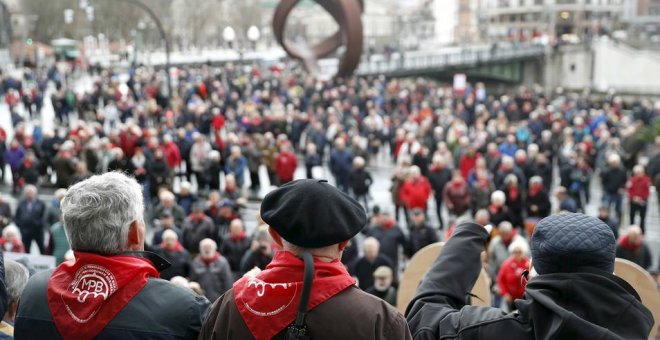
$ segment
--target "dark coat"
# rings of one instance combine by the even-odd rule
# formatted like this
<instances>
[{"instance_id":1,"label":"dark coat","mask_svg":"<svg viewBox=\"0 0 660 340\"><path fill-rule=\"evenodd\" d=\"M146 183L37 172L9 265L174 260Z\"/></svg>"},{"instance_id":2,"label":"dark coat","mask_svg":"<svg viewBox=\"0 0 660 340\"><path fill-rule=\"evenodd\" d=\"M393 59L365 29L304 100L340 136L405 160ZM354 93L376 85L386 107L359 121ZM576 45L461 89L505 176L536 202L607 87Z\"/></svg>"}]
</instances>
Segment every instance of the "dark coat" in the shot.
<instances>
[{"instance_id":1,"label":"dark coat","mask_svg":"<svg viewBox=\"0 0 660 340\"><path fill-rule=\"evenodd\" d=\"M412 339L404 318L398 311L384 301L360 290L356 286L351 286L309 311L306 316L305 322L311 336L314 340L335 339L357 339L366 340L385 339L408 340ZM218 299L208 316L200 333L200 339L235 339L248 340L254 338L246 325L237 309L232 289ZM272 339L278 340L287 339L285 329Z\"/></svg>"},{"instance_id":2,"label":"dark coat","mask_svg":"<svg viewBox=\"0 0 660 340\"><path fill-rule=\"evenodd\" d=\"M57 180L56 183L56 187L61 188L68 188L72 184L72 180L76 170L76 166L75 161L71 157L67 157L57 156L53 162L53 167L56 173Z\"/></svg>"},{"instance_id":3,"label":"dark coat","mask_svg":"<svg viewBox=\"0 0 660 340\"><path fill-rule=\"evenodd\" d=\"M387 256L394 266L394 268L398 268L399 260L399 247L401 246L405 248L406 244L406 238L401 228L392 221L390 222L394 225L388 228L377 225L370 226L364 233L367 236L376 238L380 244L380 254Z\"/></svg>"},{"instance_id":4,"label":"dark coat","mask_svg":"<svg viewBox=\"0 0 660 340\"><path fill-rule=\"evenodd\" d=\"M160 277L165 280L169 280L176 276L188 277L191 258L189 252L183 248L181 251L173 251L165 249L158 247L156 252L171 264L171 266L160 273Z\"/></svg>"},{"instance_id":5,"label":"dark coat","mask_svg":"<svg viewBox=\"0 0 660 340\"><path fill-rule=\"evenodd\" d=\"M407 319L414 339L500 339L505 334L505 339L640 339L647 338L654 322L651 312L643 306L635 290L624 280L606 272L557 273L540 275L528 281L524 298L514 301L518 312L506 313L499 308L466 306L466 293L474 285L482 268L480 256L489 235L483 227L472 223L467 223L459 226L448 241L419 286L415 297L406 309Z\"/></svg>"},{"instance_id":6,"label":"dark coat","mask_svg":"<svg viewBox=\"0 0 660 340\"><path fill-rule=\"evenodd\" d=\"M183 233L184 235L182 244L190 253L197 253L199 250L199 244L203 239L208 238L214 239L216 233L216 229L210 217L204 216L201 220L197 220L191 217L186 218L183 229Z\"/></svg>"},{"instance_id":7,"label":"dark coat","mask_svg":"<svg viewBox=\"0 0 660 340\"><path fill-rule=\"evenodd\" d=\"M150 278L147 283L138 293L117 315L95 339L197 339L204 318L208 311L210 304L206 298L196 295L189 289L177 286L167 281L157 278ZM21 297L16 319L14 336L18 339L61 339L51 315L47 302L47 285L52 271L43 271L34 275L29 281Z\"/></svg>"},{"instance_id":8,"label":"dark coat","mask_svg":"<svg viewBox=\"0 0 660 340\"><path fill-rule=\"evenodd\" d=\"M368 194L370 186L373 182L373 179L370 173L363 169L358 169L351 172L349 176L350 186L353 191L354 195L358 196L362 196Z\"/></svg>"},{"instance_id":9,"label":"dark coat","mask_svg":"<svg viewBox=\"0 0 660 340\"><path fill-rule=\"evenodd\" d=\"M335 149L331 151L329 166L332 173L335 177L347 178L352 168L353 154L348 150L339 150Z\"/></svg>"},{"instance_id":10,"label":"dark coat","mask_svg":"<svg viewBox=\"0 0 660 340\"><path fill-rule=\"evenodd\" d=\"M609 168L601 173L601 182L605 193L612 194L620 194L619 190L626 188L627 176L626 172L624 168L620 166L616 168Z\"/></svg>"},{"instance_id":11,"label":"dark coat","mask_svg":"<svg viewBox=\"0 0 660 340\"><path fill-rule=\"evenodd\" d=\"M13 218L11 207L7 202L1 201L0 202L0 227L4 228Z\"/></svg>"},{"instance_id":12,"label":"dark coat","mask_svg":"<svg viewBox=\"0 0 660 340\"><path fill-rule=\"evenodd\" d=\"M231 236L228 234L223 236L223 240L220 245L219 250L220 254L226 258L229 263L232 272L240 272L241 268L240 267L242 258L250 247L251 240L247 237L240 240L232 240Z\"/></svg>"},{"instance_id":13,"label":"dark coat","mask_svg":"<svg viewBox=\"0 0 660 340\"><path fill-rule=\"evenodd\" d=\"M379 254L374 262L369 262L367 258L365 257L358 258L352 265L349 269L350 273L358 279L358 284L360 288L364 290L372 286L374 282L373 274L376 269L381 266L386 266L392 269L393 272L396 273L395 268L393 264L387 256Z\"/></svg>"},{"instance_id":14,"label":"dark coat","mask_svg":"<svg viewBox=\"0 0 660 340\"><path fill-rule=\"evenodd\" d=\"M220 257L208 265L203 262L200 256L197 256L192 262L190 268L190 280L199 283L205 295L210 301L214 301L232 287L234 281L234 277L230 269L229 264L224 257Z\"/></svg>"},{"instance_id":15,"label":"dark coat","mask_svg":"<svg viewBox=\"0 0 660 340\"><path fill-rule=\"evenodd\" d=\"M432 227L427 224L420 226L411 226L409 232L408 238L404 252L407 256L411 258L416 252L428 245L438 242L438 237L436 231Z\"/></svg>"},{"instance_id":16,"label":"dark coat","mask_svg":"<svg viewBox=\"0 0 660 340\"><path fill-rule=\"evenodd\" d=\"M451 182L452 175L451 170L447 168L441 169L432 169L428 174L428 179L434 192L434 198L442 200L443 191L447 183Z\"/></svg>"},{"instance_id":17,"label":"dark coat","mask_svg":"<svg viewBox=\"0 0 660 340\"><path fill-rule=\"evenodd\" d=\"M262 270L264 270L269 263L270 263L272 259L272 255L264 255L261 251L257 250L257 251L248 250L243 256L241 260L240 267L240 272L244 273L256 267Z\"/></svg>"},{"instance_id":18,"label":"dark coat","mask_svg":"<svg viewBox=\"0 0 660 340\"><path fill-rule=\"evenodd\" d=\"M28 210L28 203L26 200L22 200L19 204L16 211L15 220L16 225L22 230L27 230L34 231L43 230L45 224L45 220L46 206L42 200L35 199L31 210Z\"/></svg>"},{"instance_id":19,"label":"dark coat","mask_svg":"<svg viewBox=\"0 0 660 340\"><path fill-rule=\"evenodd\" d=\"M534 217L543 218L549 216L551 211L551 204L548 193L544 190L543 190L533 197L528 194L526 201L527 217ZM538 207L538 211L536 213L532 212L530 208L532 205L536 205Z\"/></svg>"},{"instance_id":20,"label":"dark coat","mask_svg":"<svg viewBox=\"0 0 660 340\"><path fill-rule=\"evenodd\" d=\"M625 248L619 244L617 245L616 250L616 257L628 260L635 263L646 270L649 270L652 264L652 258L650 250L645 242L640 247L636 252Z\"/></svg>"}]
</instances>

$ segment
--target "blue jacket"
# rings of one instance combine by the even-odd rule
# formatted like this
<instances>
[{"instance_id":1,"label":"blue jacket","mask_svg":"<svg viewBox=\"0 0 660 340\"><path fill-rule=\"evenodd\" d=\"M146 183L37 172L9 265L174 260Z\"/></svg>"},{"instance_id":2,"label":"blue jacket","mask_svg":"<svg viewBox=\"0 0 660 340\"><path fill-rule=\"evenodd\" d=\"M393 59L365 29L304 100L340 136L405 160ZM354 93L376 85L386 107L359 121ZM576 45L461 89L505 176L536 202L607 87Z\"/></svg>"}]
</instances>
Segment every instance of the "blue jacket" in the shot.
<instances>
[{"instance_id":1,"label":"blue jacket","mask_svg":"<svg viewBox=\"0 0 660 340\"><path fill-rule=\"evenodd\" d=\"M20 145L17 149L8 148L4 153L4 159L6 163L10 165L12 171L17 171L19 168L25 155L25 149Z\"/></svg>"}]
</instances>

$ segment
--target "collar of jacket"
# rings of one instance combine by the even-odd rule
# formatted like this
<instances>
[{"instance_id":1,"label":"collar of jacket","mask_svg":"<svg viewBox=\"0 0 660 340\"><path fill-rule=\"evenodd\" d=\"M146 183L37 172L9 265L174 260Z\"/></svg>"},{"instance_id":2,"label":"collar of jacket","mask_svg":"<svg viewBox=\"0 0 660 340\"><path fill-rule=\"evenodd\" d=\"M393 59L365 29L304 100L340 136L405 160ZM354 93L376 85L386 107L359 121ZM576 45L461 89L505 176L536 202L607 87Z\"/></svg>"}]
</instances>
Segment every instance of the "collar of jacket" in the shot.
<instances>
[{"instance_id":1,"label":"collar of jacket","mask_svg":"<svg viewBox=\"0 0 660 340\"><path fill-rule=\"evenodd\" d=\"M123 255L137 257L146 259L152 262L155 268L160 272L170 267L171 267L171 263L159 255L155 253L147 251L126 251L116 255Z\"/></svg>"},{"instance_id":2,"label":"collar of jacket","mask_svg":"<svg viewBox=\"0 0 660 340\"><path fill-rule=\"evenodd\" d=\"M618 284L622 288L635 297L635 299L641 302L641 298L637 292L628 282L621 278L613 274L606 271L601 270L592 268L581 268L579 272L565 273L552 273L539 275L531 280L538 279L546 278L550 279L556 274L560 274L562 277L566 275L579 274L589 274L601 276Z\"/></svg>"}]
</instances>

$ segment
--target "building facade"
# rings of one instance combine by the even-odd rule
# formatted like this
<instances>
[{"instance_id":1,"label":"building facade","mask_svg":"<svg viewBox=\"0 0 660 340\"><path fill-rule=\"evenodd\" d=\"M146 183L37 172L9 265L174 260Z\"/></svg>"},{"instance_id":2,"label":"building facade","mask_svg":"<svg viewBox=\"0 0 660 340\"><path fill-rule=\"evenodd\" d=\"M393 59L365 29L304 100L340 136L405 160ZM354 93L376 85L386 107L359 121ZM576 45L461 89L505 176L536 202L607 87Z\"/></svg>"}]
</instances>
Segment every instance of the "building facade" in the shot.
<instances>
[{"instance_id":1,"label":"building facade","mask_svg":"<svg viewBox=\"0 0 660 340\"><path fill-rule=\"evenodd\" d=\"M505 38L522 41L545 36L552 41L567 41L572 42L581 41L597 35L611 32L621 26L627 0L484 0L483 18L488 24L487 35L491 38Z\"/></svg>"}]
</instances>

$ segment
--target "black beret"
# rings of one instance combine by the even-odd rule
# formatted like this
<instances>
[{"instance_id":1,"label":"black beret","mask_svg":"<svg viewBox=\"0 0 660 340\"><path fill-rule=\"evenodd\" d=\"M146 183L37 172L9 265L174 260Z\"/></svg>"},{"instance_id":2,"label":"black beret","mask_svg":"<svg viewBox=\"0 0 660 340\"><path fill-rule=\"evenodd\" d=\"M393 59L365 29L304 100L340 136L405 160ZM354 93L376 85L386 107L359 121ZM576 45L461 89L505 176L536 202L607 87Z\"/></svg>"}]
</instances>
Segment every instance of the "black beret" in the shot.
<instances>
[{"instance_id":1,"label":"black beret","mask_svg":"<svg viewBox=\"0 0 660 340\"><path fill-rule=\"evenodd\" d=\"M359 232L367 224L367 217L364 209L357 201L324 180L303 179L290 182L271 192L262 201L260 213L262 219L284 239L293 244L305 248L319 248L339 243L350 239Z\"/></svg>"}]
</instances>

